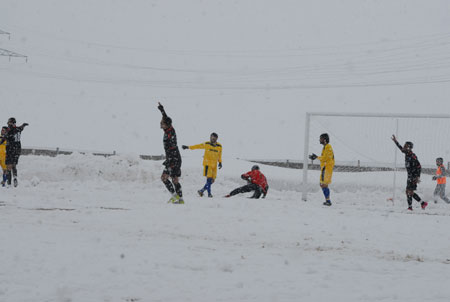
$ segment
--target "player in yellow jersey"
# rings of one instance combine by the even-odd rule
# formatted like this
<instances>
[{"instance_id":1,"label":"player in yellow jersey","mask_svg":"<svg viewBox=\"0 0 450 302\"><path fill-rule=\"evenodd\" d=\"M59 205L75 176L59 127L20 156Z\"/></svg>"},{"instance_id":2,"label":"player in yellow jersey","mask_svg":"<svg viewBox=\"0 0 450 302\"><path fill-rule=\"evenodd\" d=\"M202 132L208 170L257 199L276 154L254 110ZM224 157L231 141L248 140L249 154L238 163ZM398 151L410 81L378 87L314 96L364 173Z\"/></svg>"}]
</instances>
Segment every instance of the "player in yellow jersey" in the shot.
<instances>
[{"instance_id":1,"label":"player in yellow jersey","mask_svg":"<svg viewBox=\"0 0 450 302\"><path fill-rule=\"evenodd\" d=\"M203 164L204 175L207 179L205 186L197 192L201 196L203 196L205 190L208 192L208 197L212 197L211 186L214 182L217 174L217 165L220 170L222 167L222 145L217 142L218 136L215 132L210 135L210 141L201 144L190 146L183 145L182 148L185 149L189 149L193 150L198 149L205 149Z\"/></svg>"},{"instance_id":2,"label":"player in yellow jersey","mask_svg":"<svg viewBox=\"0 0 450 302\"><path fill-rule=\"evenodd\" d=\"M330 191L328 187L332 180L333 169L335 164L334 155L333 149L329 143L329 136L326 132L320 135L320 144L324 145L321 155L322 156L318 156L314 153L308 157L312 160L318 158L320 161L321 172L320 177L320 187L321 187L326 200L323 204L327 206L331 206L332 204L330 198Z\"/></svg>"},{"instance_id":3,"label":"player in yellow jersey","mask_svg":"<svg viewBox=\"0 0 450 302\"><path fill-rule=\"evenodd\" d=\"M6 158L6 141L4 141L0 146L0 164L3 174L2 180L1 183L3 187L5 186L7 178L7 167L5 162ZM1 133L1 137L5 137L4 136L6 133L7 127L2 127Z\"/></svg>"}]
</instances>

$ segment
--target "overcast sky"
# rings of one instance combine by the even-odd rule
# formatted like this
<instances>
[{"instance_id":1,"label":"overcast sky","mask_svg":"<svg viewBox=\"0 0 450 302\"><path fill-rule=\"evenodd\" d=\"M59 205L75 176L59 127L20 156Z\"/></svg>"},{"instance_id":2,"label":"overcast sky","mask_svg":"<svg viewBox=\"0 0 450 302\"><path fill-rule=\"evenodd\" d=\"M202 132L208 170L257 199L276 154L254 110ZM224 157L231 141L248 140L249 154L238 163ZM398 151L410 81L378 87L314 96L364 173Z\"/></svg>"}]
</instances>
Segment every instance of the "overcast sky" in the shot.
<instances>
[{"instance_id":1,"label":"overcast sky","mask_svg":"<svg viewBox=\"0 0 450 302\"><path fill-rule=\"evenodd\" d=\"M0 29L12 35L0 35L0 48L27 55L29 59L0 57L0 121L14 115L20 123L25 121L31 124L22 137L23 145L88 150L128 152L144 154L163 154L162 133L159 128L160 114L156 107L159 100L165 105L179 136L179 144L196 144L207 140L211 132L217 132L224 147L224 155L243 158L302 158L305 111L361 112L450 113L450 1L335 1L116 1L108 0L86 1L20 1L1 0Z\"/></svg>"}]
</instances>

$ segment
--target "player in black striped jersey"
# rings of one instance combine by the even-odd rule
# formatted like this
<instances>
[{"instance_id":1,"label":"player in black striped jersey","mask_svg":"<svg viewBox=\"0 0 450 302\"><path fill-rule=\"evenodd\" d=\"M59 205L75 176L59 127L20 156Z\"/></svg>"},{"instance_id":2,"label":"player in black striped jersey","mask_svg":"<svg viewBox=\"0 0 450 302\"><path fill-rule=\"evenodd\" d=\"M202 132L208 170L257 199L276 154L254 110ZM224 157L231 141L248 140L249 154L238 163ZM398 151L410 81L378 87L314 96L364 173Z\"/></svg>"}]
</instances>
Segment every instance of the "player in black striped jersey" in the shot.
<instances>
[{"instance_id":1,"label":"player in black striped jersey","mask_svg":"<svg viewBox=\"0 0 450 302\"><path fill-rule=\"evenodd\" d=\"M21 134L25 127L28 126L28 123L24 123L20 126L16 126L16 118L12 117L8 119L8 127L5 134L0 140L0 146L6 140L6 157L5 161L7 168L7 184L11 186L12 176L14 179L14 187L17 187L18 183L17 176L17 166L18 162L21 152Z\"/></svg>"}]
</instances>

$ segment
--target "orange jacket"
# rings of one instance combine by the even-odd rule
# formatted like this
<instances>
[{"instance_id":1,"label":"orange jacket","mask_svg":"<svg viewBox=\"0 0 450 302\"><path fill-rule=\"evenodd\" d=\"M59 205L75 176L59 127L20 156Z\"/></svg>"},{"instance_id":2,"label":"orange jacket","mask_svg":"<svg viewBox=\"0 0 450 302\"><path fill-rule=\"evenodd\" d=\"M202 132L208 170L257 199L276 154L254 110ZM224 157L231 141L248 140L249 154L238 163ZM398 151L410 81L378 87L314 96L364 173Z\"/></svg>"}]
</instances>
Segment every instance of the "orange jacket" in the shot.
<instances>
[{"instance_id":1,"label":"orange jacket","mask_svg":"<svg viewBox=\"0 0 450 302\"><path fill-rule=\"evenodd\" d=\"M444 165L439 165L436 172L437 180L437 184L446 184L445 168Z\"/></svg>"}]
</instances>

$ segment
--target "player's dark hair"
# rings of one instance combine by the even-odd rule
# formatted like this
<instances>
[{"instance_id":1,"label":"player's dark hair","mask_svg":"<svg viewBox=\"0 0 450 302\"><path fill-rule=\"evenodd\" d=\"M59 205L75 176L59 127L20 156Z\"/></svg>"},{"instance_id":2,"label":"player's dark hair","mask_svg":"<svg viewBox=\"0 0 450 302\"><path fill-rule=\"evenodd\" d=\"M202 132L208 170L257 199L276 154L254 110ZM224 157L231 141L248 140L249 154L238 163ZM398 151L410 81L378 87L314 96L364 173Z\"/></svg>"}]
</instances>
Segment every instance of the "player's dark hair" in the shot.
<instances>
[{"instance_id":1,"label":"player's dark hair","mask_svg":"<svg viewBox=\"0 0 450 302\"><path fill-rule=\"evenodd\" d=\"M440 162L442 164L443 162L443 158L442 157L438 157L437 159L436 157L436 162Z\"/></svg>"},{"instance_id":2,"label":"player's dark hair","mask_svg":"<svg viewBox=\"0 0 450 302\"><path fill-rule=\"evenodd\" d=\"M414 144L412 142L408 141L404 143L406 144L404 145L406 145L411 149L413 149Z\"/></svg>"},{"instance_id":3,"label":"player's dark hair","mask_svg":"<svg viewBox=\"0 0 450 302\"><path fill-rule=\"evenodd\" d=\"M16 123L16 119L13 117L12 117L8 119L8 123L10 123L10 122L15 124Z\"/></svg>"},{"instance_id":4,"label":"player's dark hair","mask_svg":"<svg viewBox=\"0 0 450 302\"><path fill-rule=\"evenodd\" d=\"M330 140L329 137L329 135L326 133L324 133L320 135L321 140L322 138L325 139L325 140L328 144Z\"/></svg>"},{"instance_id":5,"label":"player's dark hair","mask_svg":"<svg viewBox=\"0 0 450 302\"><path fill-rule=\"evenodd\" d=\"M214 132L210 134L212 135L210 136L216 137L214 138L218 138L218 134Z\"/></svg>"},{"instance_id":6,"label":"player's dark hair","mask_svg":"<svg viewBox=\"0 0 450 302\"><path fill-rule=\"evenodd\" d=\"M253 171L254 170L259 170L260 169L258 165L254 165L251 170Z\"/></svg>"}]
</instances>

